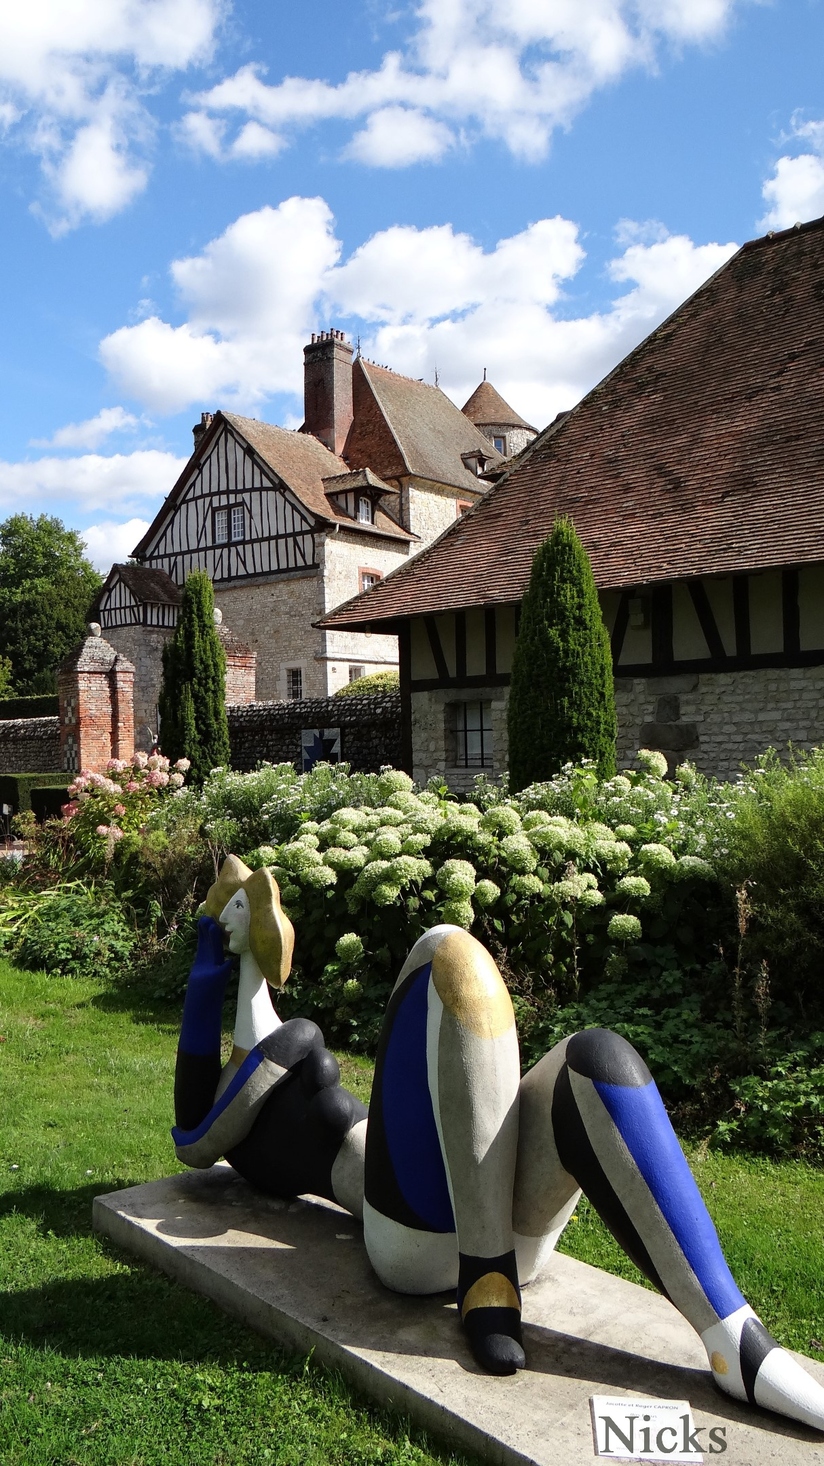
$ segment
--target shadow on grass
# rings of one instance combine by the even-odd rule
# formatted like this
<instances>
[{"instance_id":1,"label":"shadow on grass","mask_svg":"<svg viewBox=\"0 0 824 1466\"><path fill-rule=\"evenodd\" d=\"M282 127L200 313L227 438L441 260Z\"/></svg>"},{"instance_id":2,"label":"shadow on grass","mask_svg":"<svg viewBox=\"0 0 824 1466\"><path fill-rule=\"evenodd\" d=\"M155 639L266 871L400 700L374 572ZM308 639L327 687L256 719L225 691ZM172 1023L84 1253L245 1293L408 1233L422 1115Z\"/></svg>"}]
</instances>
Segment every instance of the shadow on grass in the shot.
<instances>
[{"instance_id":1,"label":"shadow on grass","mask_svg":"<svg viewBox=\"0 0 824 1466\"><path fill-rule=\"evenodd\" d=\"M16 1213L29 1217L40 1223L42 1231L58 1237L92 1236L92 1209L95 1196L141 1184L143 1179L114 1179L103 1187L100 1183L83 1185L72 1190L62 1190L46 1186L35 1186L9 1190L0 1196L0 1218Z\"/></svg>"}]
</instances>

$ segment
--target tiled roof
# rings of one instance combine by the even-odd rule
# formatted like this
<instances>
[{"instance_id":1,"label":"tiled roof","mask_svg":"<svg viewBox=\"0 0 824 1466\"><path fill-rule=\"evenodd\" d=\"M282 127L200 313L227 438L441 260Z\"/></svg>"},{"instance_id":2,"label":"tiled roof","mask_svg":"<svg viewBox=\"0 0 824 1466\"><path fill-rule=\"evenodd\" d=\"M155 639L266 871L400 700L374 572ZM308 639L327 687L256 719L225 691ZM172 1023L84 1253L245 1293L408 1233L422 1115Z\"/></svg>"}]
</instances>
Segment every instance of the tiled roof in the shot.
<instances>
[{"instance_id":1,"label":"tiled roof","mask_svg":"<svg viewBox=\"0 0 824 1466\"><path fill-rule=\"evenodd\" d=\"M489 381L485 378L474 391L462 409L463 414L478 426L522 427L532 432L538 431L529 424L506 402Z\"/></svg>"},{"instance_id":2,"label":"tiled roof","mask_svg":"<svg viewBox=\"0 0 824 1466\"><path fill-rule=\"evenodd\" d=\"M94 601L90 614L94 620L94 614L99 608L106 593L116 578L122 580L138 603L170 604L177 605L181 599L181 591L164 571L131 564L113 564L104 584Z\"/></svg>"},{"instance_id":3,"label":"tiled roof","mask_svg":"<svg viewBox=\"0 0 824 1466\"><path fill-rule=\"evenodd\" d=\"M324 626L356 626L465 606L519 602L526 585L535 551L561 513L571 516L591 559L598 586L607 588L824 561L824 218L747 244L570 412L546 428L498 483L434 543L360 597L324 618Z\"/></svg>"},{"instance_id":4,"label":"tiled roof","mask_svg":"<svg viewBox=\"0 0 824 1466\"><path fill-rule=\"evenodd\" d=\"M249 445L315 518L328 524L336 524L368 537L392 538L408 544L416 539L378 506L373 523L360 522L348 515L327 496L324 479L349 474L349 465L332 453L314 436L284 429L261 421L219 411L197 443L194 456L189 461L143 537L132 553L136 556L144 554L184 494L198 460L206 457L225 421Z\"/></svg>"},{"instance_id":5,"label":"tiled roof","mask_svg":"<svg viewBox=\"0 0 824 1466\"><path fill-rule=\"evenodd\" d=\"M223 417L243 436L280 478L316 517L368 534L388 536L408 542L415 538L378 507L373 524L358 522L348 515L329 498L324 480L350 473L350 467L343 459L334 454L312 435L288 430L266 423L229 413L221 413Z\"/></svg>"},{"instance_id":6,"label":"tiled roof","mask_svg":"<svg viewBox=\"0 0 824 1466\"><path fill-rule=\"evenodd\" d=\"M499 457L489 441L439 388L407 377L359 358L353 363L353 393L355 417L344 451L351 468L368 466L386 479L407 474L477 493L481 488L474 473L462 462L461 454L479 451L488 459ZM369 432L369 407L367 393L371 393L382 421L383 432Z\"/></svg>"}]
</instances>

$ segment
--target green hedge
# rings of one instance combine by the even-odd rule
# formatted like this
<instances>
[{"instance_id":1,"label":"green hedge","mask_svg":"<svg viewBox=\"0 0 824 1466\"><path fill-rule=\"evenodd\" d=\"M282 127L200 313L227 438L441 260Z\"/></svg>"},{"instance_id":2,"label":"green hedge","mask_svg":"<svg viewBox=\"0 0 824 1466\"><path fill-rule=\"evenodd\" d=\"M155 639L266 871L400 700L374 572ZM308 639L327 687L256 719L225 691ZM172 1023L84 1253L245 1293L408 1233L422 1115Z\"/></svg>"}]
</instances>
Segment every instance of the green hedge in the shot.
<instances>
[{"instance_id":1,"label":"green hedge","mask_svg":"<svg viewBox=\"0 0 824 1466\"><path fill-rule=\"evenodd\" d=\"M60 803L66 803L67 773L63 772L44 773L0 774L0 804L9 804L16 813L34 808L39 818L43 817L37 810L33 795L43 795L47 791L57 790L61 795ZM59 806L53 813L59 813Z\"/></svg>"},{"instance_id":2,"label":"green hedge","mask_svg":"<svg viewBox=\"0 0 824 1466\"><path fill-rule=\"evenodd\" d=\"M30 790L31 807L38 822L42 823L46 820L60 817L62 808L69 800L69 796L64 774L61 785L55 786L35 787Z\"/></svg>"},{"instance_id":3,"label":"green hedge","mask_svg":"<svg viewBox=\"0 0 824 1466\"><path fill-rule=\"evenodd\" d=\"M0 699L0 721L18 719L51 716L58 716L59 712L58 698L56 694L47 694L43 695L15 697Z\"/></svg>"}]
</instances>

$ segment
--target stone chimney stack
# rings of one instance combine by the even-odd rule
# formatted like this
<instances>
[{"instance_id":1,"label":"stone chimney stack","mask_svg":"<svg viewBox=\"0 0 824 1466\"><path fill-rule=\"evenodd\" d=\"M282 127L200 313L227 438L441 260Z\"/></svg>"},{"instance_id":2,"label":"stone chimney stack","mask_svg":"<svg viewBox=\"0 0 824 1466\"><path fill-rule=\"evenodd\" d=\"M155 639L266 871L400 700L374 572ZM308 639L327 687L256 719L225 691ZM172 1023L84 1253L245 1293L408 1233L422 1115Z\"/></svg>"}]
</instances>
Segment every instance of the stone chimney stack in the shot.
<instances>
[{"instance_id":1,"label":"stone chimney stack","mask_svg":"<svg viewBox=\"0 0 824 1466\"><path fill-rule=\"evenodd\" d=\"M203 437L208 430L212 423L214 415L205 411L201 415L201 421L192 428L194 443L194 448L196 452Z\"/></svg>"},{"instance_id":2,"label":"stone chimney stack","mask_svg":"<svg viewBox=\"0 0 824 1466\"><path fill-rule=\"evenodd\" d=\"M304 347L304 431L315 436L334 453L340 455L353 419L352 366L353 348L341 331L331 330L312 335L311 343Z\"/></svg>"}]
</instances>

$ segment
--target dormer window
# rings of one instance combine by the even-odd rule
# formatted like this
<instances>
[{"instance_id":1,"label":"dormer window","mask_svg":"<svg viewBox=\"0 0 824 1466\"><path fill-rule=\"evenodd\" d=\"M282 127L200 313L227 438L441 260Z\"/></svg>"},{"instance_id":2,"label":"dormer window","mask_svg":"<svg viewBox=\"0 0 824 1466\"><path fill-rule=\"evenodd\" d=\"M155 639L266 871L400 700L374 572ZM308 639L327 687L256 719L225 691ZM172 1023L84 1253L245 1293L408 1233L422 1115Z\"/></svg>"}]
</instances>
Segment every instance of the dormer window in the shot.
<instances>
[{"instance_id":1,"label":"dormer window","mask_svg":"<svg viewBox=\"0 0 824 1466\"><path fill-rule=\"evenodd\" d=\"M373 506L371 500L365 496L359 496L357 499L357 518L359 522L373 524Z\"/></svg>"}]
</instances>

